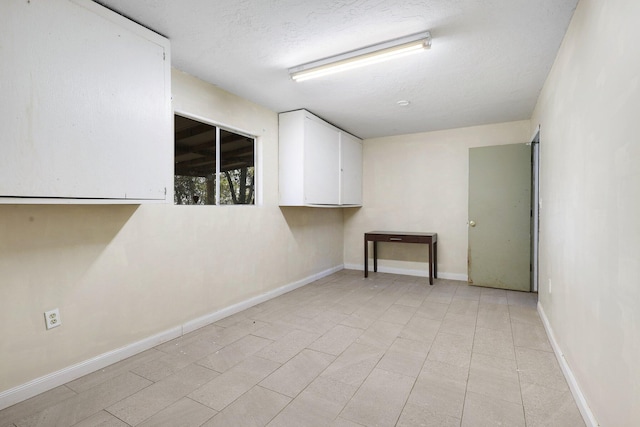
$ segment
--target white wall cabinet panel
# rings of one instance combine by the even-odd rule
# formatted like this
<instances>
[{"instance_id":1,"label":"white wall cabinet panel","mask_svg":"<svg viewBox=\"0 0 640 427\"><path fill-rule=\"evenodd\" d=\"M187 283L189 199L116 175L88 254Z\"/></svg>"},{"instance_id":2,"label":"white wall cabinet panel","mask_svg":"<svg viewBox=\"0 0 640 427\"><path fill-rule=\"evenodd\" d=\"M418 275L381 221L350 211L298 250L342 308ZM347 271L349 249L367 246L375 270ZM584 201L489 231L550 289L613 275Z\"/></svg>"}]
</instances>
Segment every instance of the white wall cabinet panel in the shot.
<instances>
[{"instance_id":1,"label":"white wall cabinet panel","mask_svg":"<svg viewBox=\"0 0 640 427\"><path fill-rule=\"evenodd\" d=\"M362 141L351 135L343 132L341 135L340 147L341 169L341 190L340 205L362 205L362 147Z\"/></svg>"},{"instance_id":2,"label":"white wall cabinet panel","mask_svg":"<svg viewBox=\"0 0 640 427\"><path fill-rule=\"evenodd\" d=\"M0 94L0 144L2 148L0 159L0 203L139 203L169 200L172 186L172 114L171 110L169 41L162 37L88 0L49 0L36 2L17 1L3 2L0 8Z\"/></svg>"},{"instance_id":3,"label":"white wall cabinet panel","mask_svg":"<svg viewBox=\"0 0 640 427\"><path fill-rule=\"evenodd\" d=\"M279 170L280 206L311 206L330 207L350 205L362 205L362 144L359 139L335 127L304 109L280 114L279 119Z\"/></svg>"},{"instance_id":4,"label":"white wall cabinet panel","mask_svg":"<svg viewBox=\"0 0 640 427\"><path fill-rule=\"evenodd\" d=\"M335 128L323 122L305 116L304 151L304 204L338 205L340 201L340 176L337 172L340 166L340 132Z\"/></svg>"}]
</instances>

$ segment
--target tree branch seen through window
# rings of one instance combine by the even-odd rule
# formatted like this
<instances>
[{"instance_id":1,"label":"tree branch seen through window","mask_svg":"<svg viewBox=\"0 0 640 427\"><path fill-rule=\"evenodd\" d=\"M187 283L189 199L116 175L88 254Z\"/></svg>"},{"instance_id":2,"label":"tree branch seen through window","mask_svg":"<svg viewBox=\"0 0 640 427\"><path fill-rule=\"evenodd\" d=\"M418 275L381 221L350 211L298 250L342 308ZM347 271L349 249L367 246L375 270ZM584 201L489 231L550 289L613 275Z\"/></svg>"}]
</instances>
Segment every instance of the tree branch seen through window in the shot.
<instances>
[{"instance_id":1,"label":"tree branch seen through window","mask_svg":"<svg viewBox=\"0 0 640 427\"><path fill-rule=\"evenodd\" d=\"M190 205L204 205L255 204L255 138L235 133L221 128L184 117L175 115L175 171L174 200L175 204Z\"/></svg>"}]
</instances>

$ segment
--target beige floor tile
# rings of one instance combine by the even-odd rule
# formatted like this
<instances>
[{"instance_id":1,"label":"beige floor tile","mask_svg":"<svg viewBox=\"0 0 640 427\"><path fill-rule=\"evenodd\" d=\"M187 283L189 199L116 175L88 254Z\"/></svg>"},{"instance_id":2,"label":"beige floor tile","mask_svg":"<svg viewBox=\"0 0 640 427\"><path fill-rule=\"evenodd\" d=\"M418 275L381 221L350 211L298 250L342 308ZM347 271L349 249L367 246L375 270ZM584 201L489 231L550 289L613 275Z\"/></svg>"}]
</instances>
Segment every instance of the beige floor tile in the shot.
<instances>
[{"instance_id":1,"label":"beige floor tile","mask_svg":"<svg viewBox=\"0 0 640 427\"><path fill-rule=\"evenodd\" d=\"M215 326L228 327L238 324L240 322L244 321L248 318L246 311L242 311L226 317L215 322Z\"/></svg>"},{"instance_id":2,"label":"beige floor tile","mask_svg":"<svg viewBox=\"0 0 640 427\"><path fill-rule=\"evenodd\" d=\"M385 311L385 313L378 319L386 322L401 324L402 325L406 325L412 317L417 308L404 305L394 304Z\"/></svg>"},{"instance_id":3,"label":"beige floor tile","mask_svg":"<svg viewBox=\"0 0 640 427\"><path fill-rule=\"evenodd\" d=\"M191 334L187 340L174 340L171 345L163 345L156 348L162 348L167 354L161 357L153 359L147 362L138 364L131 369L131 371L145 378L155 382L160 380L207 356L221 349L224 345L219 342L221 334L227 334L227 329L215 327L215 328L208 327L198 335L197 331Z\"/></svg>"},{"instance_id":4,"label":"beige floor tile","mask_svg":"<svg viewBox=\"0 0 640 427\"><path fill-rule=\"evenodd\" d=\"M268 324L263 327L252 332L252 335L268 339L274 341L279 339L283 337L294 330L295 328L289 325L283 324Z\"/></svg>"},{"instance_id":5,"label":"beige floor tile","mask_svg":"<svg viewBox=\"0 0 640 427\"><path fill-rule=\"evenodd\" d=\"M408 399L407 403L421 407L427 412L439 417L451 417L460 419L462 414L467 383L468 369L463 367L456 366L441 362L436 362L427 360L414 386Z\"/></svg>"},{"instance_id":6,"label":"beige floor tile","mask_svg":"<svg viewBox=\"0 0 640 427\"><path fill-rule=\"evenodd\" d=\"M326 426L330 424L335 417L327 413L323 408L311 401L311 402L304 398L297 398L282 410L267 426L270 427L307 427Z\"/></svg>"},{"instance_id":7,"label":"beige floor tile","mask_svg":"<svg viewBox=\"0 0 640 427\"><path fill-rule=\"evenodd\" d=\"M453 314L476 317L478 310L478 306L479 304L477 300L473 300L465 299L458 298L453 300L449 306L447 314ZM458 295L457 291L455 295Z\"/></svg>"},{"instance_id":8,"label":"beige floor tile","mask_svg":"<svg viewBox=\"0 0 640 427\"><path fill-rule=\"evenodd\" d=\"M66 384L71 389L79 393L87 390L107 380L123 374L139 365L150 362L164 356L164 353L155 349L150 349L104 368L99 370Z\"/></svg>"},{"instance_id":9,"label":"beige floor tile","mask_svg":"<svg viewBox=\"0 0 640 427\"><path fill-rule=\"evenodd\" d=\"M355 394L357 387L326 377L320 376L313 381L299 396L305 398L310 402L314 402L322 406L324 410L331 414L335 417L339 414L347 403Z\"/></svg>"},{"instance_id":10,"label":"beige floor tile","mask_svg":"<svg viewBox=\"0 0 640 427\"><path fill-rule=\"evenodd\" d=\"M308 348L336 356L340 354L355 341L358 337L364 333L364 330L339 324L335 326L328 332L308 346Z\"/></svg>"},{"instance_id":11,"label":"beige floor tile","mask_svg":"<svg viewBox=\"0 0 640 427\"><path fill-rule=\"evenodd\" d=\"M418 341L409 340L402 338L398 338L392 345L379 362L376 368L400 374L411 377L416 378L420 372L431 345Z\"/></svg>"},{"instance_id":12,"label":"beige floor tile","mask_svg":"<svg viewBox=\"0 0 640 427\"><path fill-rule=\"evenodd\" d=\"M235 366L188 395L188 397L213 409L220 411L236 399L245 393L281 366L279 363L254 356L248 359Z\"/></svg>"},{"instance_id":13,"label":"beige floor tile","mask_svg":"<svg viewBox=\"0 0 640 427\"><path fill-rule=\"evenodd\" d=\"M535 308L537 305L538 297L537 293L527 292L507 291L507 299L509 305L517 305L531 307Z\"/></svg>"},{"instance_id":14,"label":"beige floor tile","mask_svg":"<svg viewBox=\"0 0 640 427\"><path fill-rule=\"evenodd\" d=\"M426 288L422 291L410 291L404 294L399 298L395 302L395 304L409 307L414 307L416 308L420 306L430 291Z\"/></svg>"},{"instance_id":15,"label":"beige floor tile","mask_svg":"<svg viewBox=\"0 0 640 427\"><path fill-rule=\"evenodd\" d=\"M281 338L268 345L256 353L257 356L283 364L297 354L303 349L318 339L320 335L316 333L298 330L294 330Z\"/></svg>"},{"instance_id":16,"label":"beige floor tile","mask_svg":"<svg viewBox=\"0 0 640 427\"><path fill-rule=\"evenodd\" d=\"M148 362L140 364L131 369L132 372L151 381L156 382L161 380L181 370L205 356L207 353L196 351L198 352L183 352L167 354L159 358L154 359ZM221 347L215 344L214 352ZM188 347L193 348L194 344Z\"/></svg>"},{"instance_id":17,"label":"beige floor tile","mask_svg":"<svg viewBox=\"0 0 640 427\"><path fill-rule=\"evenodd\" d=\"M368 328L377 320L378 314L369 312L363 312L359 309L341 322L341 325L347 326L364 330Z\"/></svg>"},{"instance_id":18,"label":"beige floor tile","mask_svg":"<svg viewBox=\"0 0 640 427\"><path fill-rule=\"evenodd\" d=\"M203 425L203 427L227 427L231 426L254 427L261 427L267 425L292 399L280 394L264 388L257 386L254 387L210 420Z\"/></svg>"},{"instance_id":19,"label":"beige floor tile","mask_svg":"<svg viewBox=\"0 0 640 427\"><path fill-rule=\"evenodd\" d=\"M284 426L300 427L305 426L313 427L330 425L332 420L334 420L354 394L357 388L328 378L319 377L287 406L269 425L269 427Z\"/></svg>"},{"instance_id":20,"label":"beige floor tile","mask_svg":"<svg viewBox=\"0 0 640 427\"><path fill-rule=\"evenodd\" d=\"M226 346L268 325L268 323L252 319L245 319L229 327L223 328L215 333L203 335L203 339L213 344L216 344L222 347Z\"/></svg>"},{"instance_id":21,"label":"beige floor tile","mask_svg":"<svg viewBox=\"0 0 640 427\"><path fill-rule=\"evenodd\" d=\"M374 369L341 413L340 417L365 425L388 426L394 426L400 414L414 383L414 378L378 369Z\"/></svg>"},{"instance_id":22,"label":"beige floor tile","mask_svg":"<svg viewBox=\"0 0 640 427\"><path fill-rule=\"evenodd\" d=\"M136 425L176 402L188 394L215 378L218 373L198 365L192 364L170 376L122 400L107 408L108 412L131 425Z\"/></svg>"},{"instance_id":23,"label":"beige floor tile","mask_svg":"<svg viewBox=\"0 0 640 427\"><path fill-rule=\"evenodd\" d=\"M455 294L460 286L468 286L466 282L457 281L448 279L436 278L434 281L434 285L431 287L433 292L446 293L451 295Z\"/></svg>"},{"instance_id":24,"label":"beige floor tile","mask_svg":"<svg viewBox=\"0 0 640 427\"><path fill-rule=\"evenodd\" d=\"M321 375L353 386L359 387L377 364L384 354L384 350L377 347L373 347L357 343L354 343L341 354Z\"/></svg>"},{"instance_id":25,"label":"beige floor tile","mask_svg":"<svg viewBox=\"0 0 640 427\"><path fill-rule=\"evenodd\" d=\"M556 358L554 353L520 347L516 347L516 356L521 383L530 383L562 391L569 391L568 386Z\"/></svg>"},{"instance_id":26,"label":"beige floor tile","mask_svg":"<svg viewBox=\"0 0 640 427\"><path fill-rule=\"evenodd\" d=\"M184 398L161 411L137 426L138 427L198 427L218 413L216 411L188 398Z\"/></svg>"},{"instance_id":27,"label":"beige floor tile","mask_svg":"<svg viewBox=\"0 0 640 427\"><path fill-rule=\"evenodd\" d=\"M498 358L477 353L473 353L469 375L467 390L479 394L496 399L504 400L513 403L522 404L519 379L515 360Z\"/></svg>"},{"instance_id":28,"label":"beige floor tile","mask_svg":"<svg viewBox=\"0 0 640 427\"><path fill-rule=\"evenodd\" d=\"M544 327L535 307L531 307L514 305L508 305L511 321L515 322L531 324Z\"/></svg>"},{"instance_id":29,"label":"beige floor tile","mask_svg":"<svg viewBox=\"0 0 640 427\"><path fill-rule=\"evenodd\" d=\"M479 301L481 292L481 288L473 286L466 284L462 284L458 286L454 295L454 299L462 299Z\"/></svg>"},{"instance_id":30,"label":"beige floor tile","mask_svg":"<svg viewBox=\"0 0 640 427\"><path fill-rule=\"evenodd\" d=\"M327 354L307 349L299 353L271 374L260 383L261 386L293 398L297 395L321 373L336 357Z\"/></svg>"},{"instance_id":31,"label":"beige floor tile","mask_svg":"<svg viewBox=\"0 0 640 427\"><path fill-rule=\"evenodd\" d=\"M279 321L283 317L291 314L291 307L287 304L282 304L277 301L271 300L266 303L261 311L253 313L250 318L254 320L264 322L263 327L274 322ZM271 303L272 301L274 302L270 305L267 303Z\"/></svg>"},{"instance_id":32,"label":"beige floor tile","mask_svg":"<svg viewBox=\"0 0 640 427\"><path fill-rule=\"evenodd\" d=\"M511 331L491 329L481 328L476 328L476 331L473 346L473 353L480 353L500 358L515 360L515 352L512 334Z\"/></svg>"},{"instance_id":33,"label":"beige floor tile","mask_svg":"<svg viewBox=\"0 0 640 427\"><path fill-rule=\"evenodd\" d=\"M473 337L450 334L439 332L429 352L427 359L431 361L437 361L469 369L473 343Z\"/></svg>"},{"instance_id":34,"label":"beige floor tile","mask_svg":"<svg viewBox=\"0 0 640 427\"><path fill-rule=\"evenodd\" d=\"M450 334L461 335L469 337L473 337L475 333L477 315L467 315L451 313L447 312L442 322L439 332L442 332Z\"/></svg>"},{"instance_id":35,"label":"beige floor tile","mask_svg":"<svg viewBox=\"0 0 640 427\"><path fill-rule=\"evenodd\" d=\"M299 308L292 311L292 314L303 318L312 319L326 311L318 307L307 305L308 306L303 306Z\"/></svg>"},{"instance_id":36,"label":"beige floor tile","mask_svg":"<svg viewBox=\"0 0 640 427\"><path fill-rule=\"evenodd\" d=\"M459 427L461 423L461 419L445 415L438 414L431 411L423 406L410 403L407 403L404 408L396 425L398 427L419 427Z\"/></svg>"},{"instance_id":37,"label":"beige floor tile","mask_svg":"<svg viewBox=\"0 0 640 427\"><path fill-rule=\"evenodd\" d=\"M553 351L549 341L544 327L539 325L522 323L518 322L512 322L512 328L515 347L523 347L550 352Z\"/></svg>"},{"instance_id":38,"label":"beige floor tile","mask_svg":"<svg viewBox=\"0 0 640 427\"><path fill-rule=\"evenodd\" d=\"M492 427L496 426L525 427L525 420L522 405L506 402L471 392L467 392L465 400L462 422L462 427Z\"/></svg>"},{"instance_id":39,"label":"beige floor tile","mask_svg":"<svg viewBox=\"0 0 640 427\"><path fill-rule=\"evenodd\" d=\"M404 327L404 325L377 320L355 341L358 343L365 345L382 349L387 349L395 340L397 338Z\"/></svg>"},{"instance_id":40,"label":"beige floor tile","mask_svg":"<svg viewBox=\"0 0 640 427\"><path fill-rule=\"evenodd\" d=\"M507 331L511 331L511 319L509 313L508 306L492 304L481 304L479 308L477 319L476 326L481 328L492 329Z\"/></svg>"},{"instance_id":41,"label":"beige floor tile","mask_svg":"<svg viewBox=\"0 0 640 427\"><path fill-rule=\"evenodd\" d=\"M216 371L222 373L226 371L273 342L274 341L252 335L248 335L228 345L198 361L197 364Z\"/></svg>"},{"instance_id":42,"label":"beige floor tile","mask_svg":"<svg viewBox=\"0 0 640 427\"><path fill-rule=\"evenodd\" d=\"M351 315L358 310L362 305L358 302L354 301L351 299L347 299L345 300L340 300L332 305L332 310L348 315Z\"/></svg>"},{"instance_id":43,"label":"beige floor tile","mask_svg":"<svg viewBox=\"0 0 640 427\"><path fill-rule=\"evenodd\" d=\"M584 427L585 424L573 398L570 391L560 391L533 384L522 383L522 393L527 427Z\"/></svg>"},{"instance_id":44,"label":"beige floor tile","mask_svg":"<svg viewBox=\"0 0 640 427\"><path fill-rule=\"evenodd\" d=\"M129 424L125 423L106 411L100 411L94 415L83 420L73 426L74 427L129 427Z\"/></svg>"},{"instance_id":45,"label":"beige floor tile","mask_svg":"<svg viewBox=\"0 0 640 427\"><path fill-rule=\"evenodd\" d=\"M155 349L167 353L176 353L191 345L197 341L206 340L210 337L214 337L225 329L215 325L208 325L184 335L156 346Z\"/></svg>"},{"instance_id":46,"label":"beige floor tile","mask_svg":"<svg viewBox=\"0 0 640 427\"><path fill-rule=\"evenodd\" d=\"M65 400L31 416L15 422L18 427L66 427L71 426L99 412L109 406L153 384L149 381L132 373L127 373L109 380L87 391Z\"/></svg>"},{"instance_id":47,"label":"beige floor tile","mask_svg":"<svg viewBox=\"0 0 640 427\"><path fill-rule=\"evenodd\" d=\"M400 332L399 337L415 341L420 341L425 343L431 345L437 334L442 322L439 320L435 320L423 317L414 316Z\"/></svg>"},{"instance_id":48,"label":"beige floor tile","mask_svg":"<svg viewBox=\"0 0 640 427\"><path fill-rule=\"evenodd\" d=\"M13 422L37 413L77 395L77 394L65 385L63 385L16 404L0 411L0 426L12 426Z\"/></svg>"},{"instance_id":49,"label":"beige floor tile","mask_svg":"<svg viewBox=\"0 0 640 427\"><path fill-rule=\"evenodd\" d=\"M449 302L445 303L435 302L429 301L425 299L425 300L418 308L414 314L414 317L422 317L434 320L442 320L444 317L449 307Z\"/></svg>"},{"instance_id":50,"label":"beige floor tile","mask_svg":"<svg viewBox=\"0 0 640 427\"><path fill-rule=\"evenodd\" d=\"M317 316L312 319L312 321L319 325L323 325L317 329L322 332L320 333L325 333L335 326L343 321L349 317L349 315L342 313L340 313L334 310L327 309Z\"/></svg>"},{"instance_id":51,"label":"beige floor tile","mask_svg":"<svg viewBox=\"0 0 640 427\"><path fill-rule=\"evenodd\" d=\"M448 305L452 302L454 293L444 293L440 292L432 291L425 299L423 304L444 304Z\"/></svg>"},{"instance_id":52,"label":"beige floor tile","mask_svg":"<svg viewBox=\"0 0 640 427\"><path fill-rule=\"evenodd\" d=\"M328 426L331 427L363 427L363 425L354 422L343 418L342 417L338 417Z\"/></svg>"},{"instance_id":53,"label":"beige floor tile","mask_svg":"<svg viewBox=\"0 0 640 427\"><path fill-rule=\"evenodd\" d=\"M508 305L507 295L507 291L502 289L488 288L481 288L480 303L486 303L501 304Z\"/></svg>"}]
</instances>

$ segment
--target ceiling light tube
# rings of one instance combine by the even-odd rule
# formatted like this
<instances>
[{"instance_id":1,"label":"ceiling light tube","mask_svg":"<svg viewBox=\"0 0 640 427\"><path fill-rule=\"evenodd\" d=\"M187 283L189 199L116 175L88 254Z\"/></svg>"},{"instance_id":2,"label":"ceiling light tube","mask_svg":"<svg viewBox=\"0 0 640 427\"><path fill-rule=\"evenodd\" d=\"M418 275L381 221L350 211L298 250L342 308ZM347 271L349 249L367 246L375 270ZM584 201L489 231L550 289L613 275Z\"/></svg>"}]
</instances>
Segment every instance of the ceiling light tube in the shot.
<instances>
[{"instance_id":1,"label":"ceiling light tube","mask_svg":"<svg viewBox=\"0 0 640 427\"><path fill-rule=\"evenodd\" d=\"M392 40L342 54L305 64L289 69L289 73L294 81L302 81L324 76L376 63L422 51L430 48L432 40L428 31Z\"/></svg>"}]
</instances>

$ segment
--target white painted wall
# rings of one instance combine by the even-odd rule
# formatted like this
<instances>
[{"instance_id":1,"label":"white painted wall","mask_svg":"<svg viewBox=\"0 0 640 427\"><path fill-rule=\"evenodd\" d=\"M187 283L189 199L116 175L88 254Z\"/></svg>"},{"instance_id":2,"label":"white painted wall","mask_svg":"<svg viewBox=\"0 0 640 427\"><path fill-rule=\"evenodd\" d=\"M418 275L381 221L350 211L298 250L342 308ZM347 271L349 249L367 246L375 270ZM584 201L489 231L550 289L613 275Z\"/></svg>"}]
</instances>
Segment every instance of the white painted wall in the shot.
<instances>
[{"instance_id":1,"label":"white painted wall","mask_svg":"<svg viewBox=\"0 0 640 427\"><path fill-rule=\"evenodd\" d=\"M636 0L581 0L539 99L531 122L532 126L541 125L541 207L539 300L562 353L597 421L602 426L640 426L640 144L638 136L638 121L640 117L640 25L640 3Z\"/></svg>"},{"instance_id":2,"label":"white painted wall","mask_svg":"<svg viewBox=\"0 0 640 427\"><path fill-rule=\"evenodd\" d=\"M353 268L363 269L363 234L368 231L380 230L422 231L438 233L438 277L463 280L467 278L467 261L468 149L472 147L519 143L526 143L530 138L530 122L526 120L514 122L364 140L363 145L364 168L363 177L363 208L345 210L345 266ZM427 276L428 249L424 245L380 244L378 270Z\"/></svg>"},{"instance_id":3,"label":"white painted wall","mask_svg":"<svg viewBox=\"0 0 640 427\"><path fill-rule=\"evenodd\" d=\"M0 393L55 371L140 340L239 302L343 264L343 237L342 212L337 209L279 208L278 203L278 152L277 114L175 70L172 79L173 107L258 136L262 204L257 206L178 206L170 205L116 206L0 205ZM56 307L60 309L62 326L45 331L43 312Z\"/></svg>"}]
</instances>

